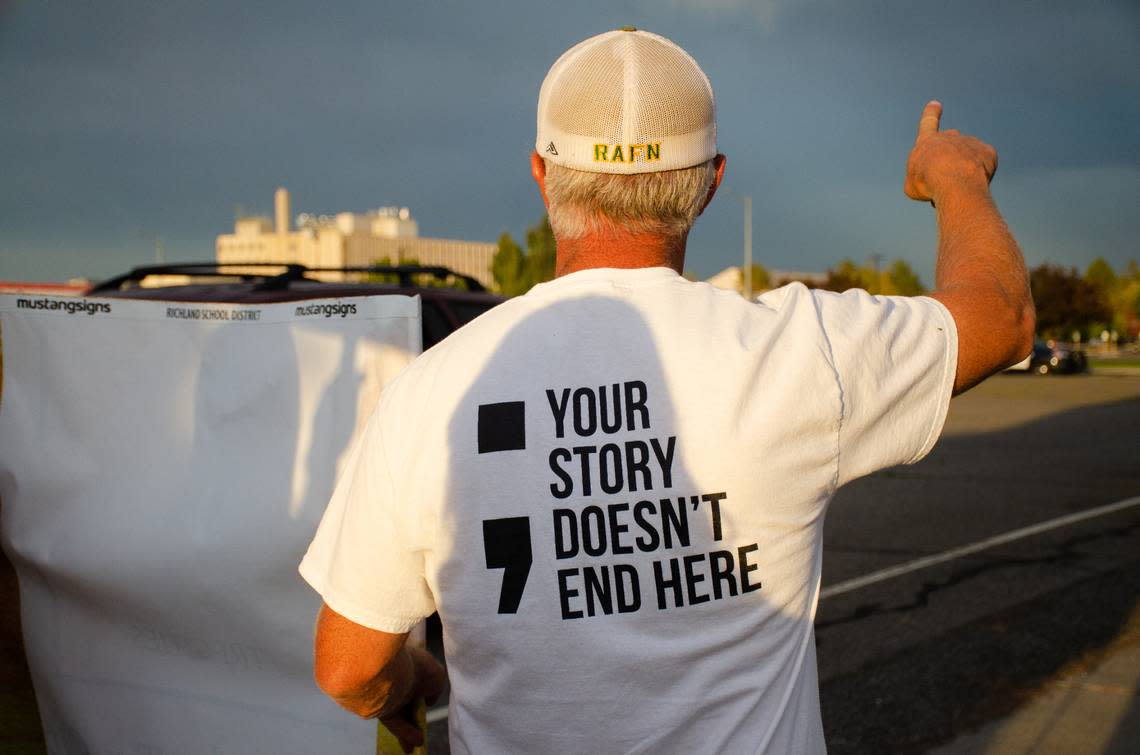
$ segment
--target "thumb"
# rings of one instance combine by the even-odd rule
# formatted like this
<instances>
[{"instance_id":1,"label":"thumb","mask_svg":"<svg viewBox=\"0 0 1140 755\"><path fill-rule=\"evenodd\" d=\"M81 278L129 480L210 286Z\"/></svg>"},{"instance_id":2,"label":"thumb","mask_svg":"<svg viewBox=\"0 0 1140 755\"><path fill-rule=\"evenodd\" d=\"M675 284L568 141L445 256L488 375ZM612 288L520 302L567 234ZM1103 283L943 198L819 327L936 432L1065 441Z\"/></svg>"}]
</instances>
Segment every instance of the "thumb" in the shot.
<instances>
[{"instance_id":1,"label":"thumb","mask_svg":"<svg viewBox=\"0 0 1140 755\"><path fill-rule=\"evenodd\" d=\"M934 134L938 132L942 110L942 104L936 100L932 100L926 104L923 111L920 119L916 138L916 142L926 137Z\"/></svg>"}]
</instances>

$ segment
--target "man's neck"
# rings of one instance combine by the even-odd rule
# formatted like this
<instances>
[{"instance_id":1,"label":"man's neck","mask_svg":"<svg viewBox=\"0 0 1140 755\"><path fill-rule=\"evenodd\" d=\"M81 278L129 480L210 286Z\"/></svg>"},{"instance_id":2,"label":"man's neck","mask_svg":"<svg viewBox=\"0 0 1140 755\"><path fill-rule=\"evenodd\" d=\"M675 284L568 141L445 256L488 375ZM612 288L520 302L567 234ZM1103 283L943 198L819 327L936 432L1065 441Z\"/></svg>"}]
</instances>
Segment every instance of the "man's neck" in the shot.
<instances>
[{"instance_id":1,"label":"man's neck","mask_svg":"<svg viewBox=\"0 0 1140 755\"><path fill-rule=\"evenodd\" d=\"M669 267L681 274L683 270L687 233L679 237L664 237L652 234L636 234L614 231L603 234L591 234L581 238L557 241L556 276L561 276L582 270L594 268L636 268Z\"/></svg>"}]
</instances>

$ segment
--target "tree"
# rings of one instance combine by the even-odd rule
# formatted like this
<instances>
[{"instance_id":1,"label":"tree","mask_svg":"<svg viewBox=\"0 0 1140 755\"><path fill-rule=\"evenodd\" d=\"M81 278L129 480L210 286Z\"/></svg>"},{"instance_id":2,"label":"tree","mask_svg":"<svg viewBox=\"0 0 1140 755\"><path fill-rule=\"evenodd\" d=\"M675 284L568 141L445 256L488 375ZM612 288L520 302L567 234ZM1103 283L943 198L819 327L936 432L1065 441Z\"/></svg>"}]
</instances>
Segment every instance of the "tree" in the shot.
<instances>
[{"instance_id":1,"label":"tree","mask_svg":"<svg viewBox=\"0 0 1140 755\"><path fill-rule=\"evenodd\" d=\"M853 288L866 288L873 283L853 261L846 259L827 271L827 277L821 288L832 291L841 292Z\"/></svg>"},{"instance_id":2,"label":"tree","mask_svg":"<svg viewBox=\"0 0 1140 755\"><path fill-rule=\"evenodd\" d=\"M1121 275L1117 276L1105 262L1098 257L1086 272L1085 279L1107 291L1107 302L1112 314L1111 329L1116 330L1120 337L1129 340L1136 338L1140 331L1140 271L1135 260L1130 261Z\"/></svg>"},{"instance_id":3,"label":"tree","mask_svg":"<svg viewBox=\"0 0 1140 755\"><path fill-rule=\"evenodd\" d=\"M389 284L396 285L400 282L397 274L383 273L370 273L365 276L365 281L373 283ZM372 265L378 267L393 267L390 257L385 256L379 259L373 260Z\"/></svg>"},{"instance_id":4,"label":"tree","mask_svg":"<svg viewBox=\"0 0 1140 755\"><path fill-rule=\"evenodd\" d=\"M1102 257L1097 257L1085 271L1084 279L1093 289L1109 316L1105 320L1089 324L1090 337L1094 337L1103 332L1114 330L1120 330L1123 322L1117 322L1118 318L1114 305L1114 299L1120 285L1114 270Z\"/></svg>"},{"instance_id":5,"label":"tree","mask_svg":"<svg viewBox=\"0 0 1140 755\"><path fill-rule=\"evenodd\" d=\"M1107 261L1101 257L1097 257L1089 266L1083 278L1103 293L1106 297L1109 296L1117 285L1118 279L1114 271Z\"/></svg>"},{"instance_id":6,"label":"tree","mask_svg":"<svg viewBox=\"0 0 1140 755\"><path fill-rule=\"evenodd\" d=\"M920 295L926 292L926 288L908 263L900 259L894 260L885 271L869 265L858 265L849 259L845 259L828 271L826 280L820 287L829 290L840 292L853 288L863 289L872 294L911 296Z\"/></svg>"},{"instance_id":7,"label":"tree","mask_svg":"<svg viewBox=\"0 0 1140 755\"><path fill-rule=\"evenodd\" d=\"M492 260L492 276L499 293L508 297L523 294L537 283L550 280L554 277L556 260L556 244L547 215L536 224L528 229L525 236L527 248L524 252L508 233L504 232L499 238L498 249Z\"/></svg>"},{"instance_id":8,"label":"tree","mask_svg":"<svg viewBox=\"0 0 1140 755\"><path fill-rule=\"evenodd\" d=\"M751 270L751 289L754 294L771 288L771 277L769 271L763 266L759 264L753 264Z\"/></svg>"},{"instance_id":9,"label":"tree","mask_svg":"<svg viewBox=\"0 0 1140 755\"><path fill-rule=\"evenodd\" d=\"M556 242L550 225L548 216L544 214L539 223L528 229L526 234L527 254L527 267L528 277L531 285L553 279L555 274L556 254Z\"/></svg>"},{"instance_id":10,"label":"tree","mask_svg":"<svg viewBox=\"0 0 1140 755\"><path fill-rule=\"evenodd\" d=\"M460 277L451 276L441 279L430 273L421 273L410 276L410 281L412 285L423 288L454 288L464 290L468 290L468 283ZM364 278L368 282L396 285L400 285L400 275L393 273L369 273ZM378 267L392 267L393 264L388 256L373 260L372 265ZM409 257L401 261L398 266L412 267L421 265L416 257Z\"/></svg>"},{"instance_id":11,"label":"tree","mask_svg":"<svg viewBox=\"0 0 1140 755\"><path fill-rule=\"evenodd\" d=\"M1122 338L1135 339L1140 335L1140 275L1134 274L1128 278L1123 280L1114 297L1112 303L1115 317L1114 322Z\"/></svg>"},{"instance_id":12,"label":"tree","mask_svg":"<svg viewBox=\"0 0 1140 755\"><path fill-rule=\"evenodd\" d=\"M498 290L502 295L510 297L524 293L530 286L527 275L525 258L522 250L519 246L507 232L502 232L498 242L498 249L492 260L492 276Z\"/></svg>"},{"instance_id":13,"label":"tree","mask_svg":"<svg viewBox=\"0 0 1140 755\"><path fill-rule=\"evenodd\" d=\"M905 296L916 296L926 293L926 288L917 275L906 261L899 259L895 259L885 273L886 284L882 293Z\"/></svg>"},{"instance_id":14,"label":"tree","mask_svg":"<svg viewBox=\"0 0 1140 755\"><path fill-rule=\"evenodd\" d=\"M1042 336L1068 340L1076 331L1086 338L1096 324L1108 322L1112 314L1108 305L1102 298L1094 285L1080 276L1075 268L1067 270L1059 266L1043 264L1030 271L1030 284L1037 315L1037 329Z\"/></svg>"}]
</instances>

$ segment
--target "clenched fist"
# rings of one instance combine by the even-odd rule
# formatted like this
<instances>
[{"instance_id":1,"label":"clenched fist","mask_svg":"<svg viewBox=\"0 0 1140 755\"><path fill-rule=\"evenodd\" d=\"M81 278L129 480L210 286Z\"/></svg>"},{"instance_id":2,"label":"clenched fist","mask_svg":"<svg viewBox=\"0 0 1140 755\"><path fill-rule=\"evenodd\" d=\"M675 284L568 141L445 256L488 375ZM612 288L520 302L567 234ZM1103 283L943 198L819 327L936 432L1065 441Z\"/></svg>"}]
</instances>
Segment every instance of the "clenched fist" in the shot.
<instances>
[{"instance_id":1,"label":"clenched fist","mask_svg":"<svg viewBox=\"0 0 1140 755\"><path fill-rule=\"evenodd\" d=\"M908 197L921 201L935 201L942 192L956 188L986 188L997 168L997 153L993 147L976 138L961 134L956 130L939 131L942 106L938 101L931 101L925 106L919 124L916 140L908 159L904 190Z\"/></svg>"}]
</instances>

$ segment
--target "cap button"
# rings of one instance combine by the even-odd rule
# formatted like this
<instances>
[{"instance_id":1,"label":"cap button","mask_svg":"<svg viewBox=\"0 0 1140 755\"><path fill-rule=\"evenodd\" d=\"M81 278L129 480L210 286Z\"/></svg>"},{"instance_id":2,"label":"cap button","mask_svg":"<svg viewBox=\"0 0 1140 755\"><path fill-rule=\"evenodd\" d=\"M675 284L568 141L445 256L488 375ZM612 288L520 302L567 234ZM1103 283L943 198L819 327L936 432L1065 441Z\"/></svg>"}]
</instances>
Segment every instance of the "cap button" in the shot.
<instances>
[{"instance_id":1,"label":"cap button","mask_svg":"<svg viewBox=\"0 0 1140 755\"><path fill-rule=\"evenodd\" d=\"M628 32L633 32L637 31L637 27L633 26L622 26L619 31Z\"/></svg>"}]
</instances>

